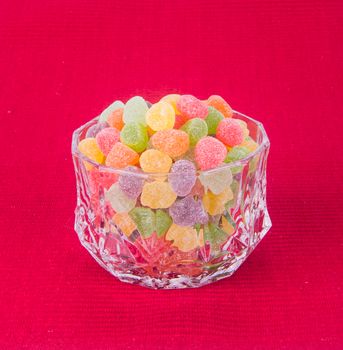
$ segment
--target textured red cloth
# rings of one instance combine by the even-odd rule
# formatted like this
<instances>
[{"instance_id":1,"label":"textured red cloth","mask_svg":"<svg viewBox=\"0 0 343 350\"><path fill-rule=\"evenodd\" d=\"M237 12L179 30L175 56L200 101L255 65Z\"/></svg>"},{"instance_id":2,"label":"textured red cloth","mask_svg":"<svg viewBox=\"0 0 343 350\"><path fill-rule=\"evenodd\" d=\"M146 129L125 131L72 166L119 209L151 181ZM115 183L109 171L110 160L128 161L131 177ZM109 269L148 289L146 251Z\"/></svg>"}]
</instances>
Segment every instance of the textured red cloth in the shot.
<instances>
[{"instance_id":1,"label":"textured red cloth","mask_svg":"<svg viewBox=\"0 0 343 350\"><path fill-rule=\"evenodd\" d=\"M336 349L342 349L342 245L343 230L342 207L342 117L343 1L226 1L184 0L162 1L113 1L85 0L19 1L0 1L0 113L1 117L0 158L0 210L1 221L0 270L0 349ZM175 91L194 94L202 98L214 93L222 95L238 110L263 121L271 141L268 174L268 202L273 228L255 251L233 277L200 289L168 291L154 291L119 282L99 266L81 246L73 229L75 198L75 183L70 151L71 135L74 129L96 115L116 98L124 100L137 93L153 101L155 97Z\"/></svg>"}]
</instances>

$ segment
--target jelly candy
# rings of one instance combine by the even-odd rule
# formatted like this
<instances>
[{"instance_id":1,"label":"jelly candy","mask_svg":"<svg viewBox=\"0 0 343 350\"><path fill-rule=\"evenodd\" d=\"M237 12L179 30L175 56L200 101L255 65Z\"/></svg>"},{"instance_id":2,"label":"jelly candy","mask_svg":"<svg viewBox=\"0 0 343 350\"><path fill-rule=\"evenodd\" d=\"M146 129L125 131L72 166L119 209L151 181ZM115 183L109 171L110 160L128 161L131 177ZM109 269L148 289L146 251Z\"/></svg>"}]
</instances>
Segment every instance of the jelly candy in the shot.
<instances>
[{"instance_id":1,"label":"jelly candy","mask_svg":"<svg viewBox=\"0 0 343 350\"><path fill-rule=\"evenodd\" d=\"M145 115L148 110L148 107L146 102L143 98L139 96L135 96L128 100L124 108L123 117L123 119L125 123L134 122L138 122L144 124L142 125L146 125Z\"/></svg>"},{"instance_id":2,"label":"jelly candy","mask_svg":"<svg viewBox=\"0 0 343 350\"><path fill-rule=\"evenodd\" d=\"M208 134L211 135L215 135L216 133L217 127L219 123L224 117L222 113L221 113L213 107L209 105L208 110L208 114L205 120L206 123L208 128Z\"/></svg>"},{"instance_id":3,"label":"jelly candy","mask_svg":"<svg viewBox=\"0 0 343 350\"><path fill-rule=\"evenodd\" d=\"M204 188L202 184L199 179L200 178L197 178L195 183L190 193L190 195L202 198L205 192L204 193Z\"/></svg>"},{"instance_id":4,"label":"jelly candy","mask_svg":"<svg viewBox=\"0 0 343 350\"><path fill-rule=\"evenodd\" d=\"M166 235L166 240L173 241L173 245L183 252L187 252L192 250L202 245L203 241L194 228L190 227L183 227L173 223L169 229Z\"/></svg>"},{"instance_id":5,"label":"jelly candy","mask_svg":"<svg viewBox=\"0 0 343 350\"><path fill-rule=\"evenodd\" d=\"M118 100L114 102L109 106L101 113L99 118L99 122L106 122L111 113L116 110L124 107L124 103L121 101Z\"/></svg>"},{"instance_id":6,"label":"jelly candy","mask_svg":"<svg viewBox=\"0 0 343 350\"><path fill-rule=\"evenodd\" d=\"M224 230L226 234L230 236L235 232L235 224L231 218L231 220L227 218L227 217L223 215L222 217L222 221L221 221L223 232Z\"/></svg>"},{"instance_id":7,"label":"jelly candy","mask_svg":"<svg viewBox=\"0 0 343 350\"><path fill-rule=\"evenodd\" d=\"M237 120L230 118L225 118L225 119L221 121L218 125L216 135L217 139L221 141L226 145L230 146L231 147L238 145L244 140L244 134L242 129L241 126Z\"/></svg>"},{"instance_id":8,"label":"jelly candy","mask_svg":"<svg viewBox=\"0 0 343 350\"><path fill-rule=\"evenodd\" d=\"M113 221L116 225L127 237L131 236L132 232L137 229L135 222L132 220L128 213L119 213L119 212L115 214L114 215L112 218Z\"/></svg>"},{"instance_id":9,"label":"jelly candy","mask_svg":"<svg viewBox=\"0 0 343 350\"><path fill-rule=\"evenodd\" d=\"M250 153L248 149L245 147L239 146L235 146L228 152L226 157L224 161L226 163L233 162L244 158Z\"/></svg>"},{"instance_id":10,"label":"jelly candy","mask_svg":"<svg viewBox=\"0 0 343 350\"><path fill-rule=\"evenodd\" d=\"M151 236L151 235L155 230L155 214L151 209L142 207L137 207L133 209L132 209L129 214L132 219L135 223L141 235L145 238Z\"/></svg>"},{"instance_id":11,"label":"jelly candy","mask_svg":"<svg viewBox=\"0 0 343 350\"><path fill-rule=\"evenodd\" d=\"M99 147L105 156L107 156L110 151L114 145L114 144L118 142L120 137L120 133L117 129L110 127L106 128L105 128L99 132L96 136L96 141Z\"/></svg>"},{"instance_id":12,"label":"jelly candy","mask_svg":"<svg viewBox=\"0 0 343 350\"><path fill-rule=\"evenodd\" d=\"M239 145L246 148L251 152L255 151L258 147L258 144L250 137L246 137L242 143Z\"/></svg>"},{"instance_id":13,"label":"jelly candy","mask_svg":"<svg viewBox=\"0 0 343 350\"><path fill-rule=\"evenodd\" d=\"M191 95L182 95L177 103L177 107L182 115L188 119L196 118L205 119L208 113L208 110L206 105L198 99L195 97Z\"/></svg>"},{"instance_id":14,"label":"jelly candy","mask_svg":"<svg viewBox=\"0 0 343 350\"><path fill-rule=\"evenodd\" d=\"M197 163L201 170L205 170L217 167L219 165L223 162L226 156L227 152L226 148L223 143L213 137L208 136L201 139L197 144L195 148L195 152L194 156Z\"/></svg>"},{"instance_id":15,"label":"jelly candy","mask_svg":"<svg viewBox=\"0 0 343 350\"><path fill-rule=\"evenodd\" d=\"M249 135L249 130L246 122L240 119L233 119L239 123L243 131L243 134L244 138L248 137Z\"/></svg>"},{"instance_id":16,"label":"jelly candy","mask_svg":"<svg viewBox=\"0 0 343 350\"><path fill-rule=\"evenodd\" d=\"M225 116L223 117L230 118L233 116L233 111L229 104L220 96L218 95L211 95L207 100L207 105L215 108Z\"/></svg>"},{"instance_id":17,"label":"jelly candy","mask_svg":"<svg viewBox=\"0 0 343 350\"><path fill-rule=\"evenodd\" d=\"M208 223L204 228L204 240L205 242L209 242L211 246L211 251L214 252L220 251L220 248L223 243L227 240L228 236L225 231L224 231L216 225L213 223Z\"/></svg>"},{"instance_id":18,"label":"jelly candy","mask_svg":"<svg viewBox=\"0 0 343 350\"><path fill-rule=\"evenodd\" d=\"M169 102L167 103L171 104L175 112L175 114L180 114L180 112L177 107L177 104L180 98L180 95L178 94L170 94L165 96L159 101Z\"/></svg>"},{"instance_id":19,"label":"jelly candy","mask_svg":"<svg viewBox=\"0 0 343 350\"><path fill-rule=\"evenodd\" d=\"M103 188L107 189L118 180L118 175L117 174L105 171L99 171L99 169L95 168L93 168L89 173L89 185L92 193L94 193L99 192L100 188L101 187L105 187Z\"/></svg>"},{"instance_id":20,"label":"jelly candy","mask_svg":"<svg viewBox=\"0 0 343 350\"><path fill-rule=\"evenodd\" d=\"M193 118L185 123L182 127L181 130L185 131L189 136L190 146L195 146L200 139L208 135L208 129L207 125L205 121L199 118Z\"/></svg>"},{"instance_id":21,"label":"jelly candy","mask_svg":"<svg viewBox=\"0 0 343 350\"><path fill-rule=\"evenodd\" d=\"M189 137L187 133L181 130L170 129L172 130L165 130L156 132L151 138L152 146L162 152L174 158L182 155L188 151L189 147Z\"/></svg>"},{"instance_id":22,"label":"jelly candy","mask_svg":"<svg viewBox=\"0 0 343 350\"><path fill-rule=\"evenodd\" d=\"M195 201L192 196L188 196L181 199L176 200L174 204L169 208L169 213L172 218L174 223L180 226L192 226L197 223L205 224L208 220L208 216L205 212L202 205L201 201Z\"/></svg>"},{"instance_id":23,"label":"jelly candy","mask_svg":"<svg viewBox=\"0 0 343 350\"><path fill-rule=\"evenodd\" d=\"M142 168L144 172L155 173L165 173L169 172L169 170L172 164L172 159L166 154L158 150L153 149L149 149L142 153L139 160L141 168Z\"/></svg>"},{"instance_id":24,"label":"jelly candy","mask_svg":"<svg viewBox=\"0 0 343 350\"><path fill-rule=\"evenodd\" d=\"M109 125L108 123L104 122L99 122L93 125L87 130L86 134L86 138L95 138L98 133L103 129L108 127Z\"/></svg>"},{"instance_id":25,"label":"jelly candy","mask_svg":"<svg viewBox=\"0 0 343 350\"><path fill-rule=\"evenodd\" d=\"M171 225L172 224L172 220L171 218L166 211L159 209L155 211L156 223L156 232L158 236L159 237L163 236L167 231Z\"/></svg>"},{"instance_id":26,"label":"jelly candy","mask_svg":"<svg viewBox=\"0 0 343 350\"><path fill-rule=\"evenodd\" d=\"M203 172L199 175L199 179L207 191L208 189L214 194L219 194L225 190L225 188L229 187L231 185L233 178L232 179L232 174L230 168L226 166L212 170Z\"/></svg>"},{"instance_id":27,"label":"jelly candy","mask_svg":"<svg viewBox=\"0 0 343 350\"><path fill-rule=\"evenodd\" d=\"M179 129L186 123L188 119L181 115L177 114L176 113L175 118L174 129Z\"/></svg>"},{"instance_id":28,"label":"jelly candy","mask_svg":"<svg viewBox=\"0 0 343 350\"><path fill-rule=\"evenodd\" d=\"M133 208L135 207L136 203L136 199L132 199L126 196L124 192L119 187L118 183L114 183L106 192L105 195L105 199L110 202L111 206L115 212L128 212Z\"/></svg>"},{"instance_id":29,"label":"jelly candy","mask_svg":"<svg viewBox=\"0 0 343 350\"><path fill-rule=\"evenodd\" d=\"M138 168L133 166L129 166L125 168L124 167L124 172L119 175L118 184L121 190L130 198L134 199L138 198L142 191L143 186L144 182L144 178L142 175L142 171Z\"/></svg>"},{"instance_id":30,"label":"jelly candy","mask_svg":"<svg viewBox=\"0 0 343 350\"><path fill-rule=\"evenodd\" d=\"M205 209L210 215L217 215L223 213L225 209L225 204L232 199L233 199L233 195L232 190L228 186L223 192L217 195L212 193L211 191L206 191L208 192L204 194L202 201Z\"/></svg>"},{"instance_id":31,"label":"jelly candy","mask_svg":"<svg viewBox=\"0 0 343 350\"><path fill-rule=\"evenodd\" d=\"M123 113L124 109L123 108L119 108L110 113L109 117L108 115L107 122L111 127L114 127L119 130L123 130L122 129L124 125L123 117Z\"/></svg>"},{"instance_id":32,"label":"jelly candy","mask_svg":"<svg viewBox=\"0 0 343 350\"><path fill-rule=\"evenodd\" d=\"M124 144L131 148L135 151L139 153L145 150L147 146L149 138L148 137L147 129L146 128L143 124L135 122L128 122L130 123L126 123L120 133L120 141Z\"/></svg>"},{"instance_id":33,"label":"jelly candy","mask_svg":"<svg viewBox=\"0 0 343 350\"><path fill-rule=\"evenodd\" d=\"M155 104L153 104L146 114L146 123L152 130L156 131L172 129L174 125L175 121L175 113L174 109L170 103L162 101Z\"/></svg>"},{"instance_id":34,"label":"jelly candy","mask_svg":"<svg viewBox=\"0 0 343 350\"><path fill-rule=\"evenodd\" d=\"M138 163L139 159L139 155L133 150L120 142L117 142L112 148L108 155L107 156L105 164L108 166L116 168L123 168L129 165L134 165Z\"/></svg>"},{"instance_id":35,"label":"jelly candy","mask_svg":"<svg viewBox=\"0 0 343 350\"><path fill-rule=\"evenodd\" d=\"M98 145L95 138L86 138L82 140L81 140L78 145L78 150L84 155L90 159L100 164L104 162L105 158L104 154L103 154L98 146ZM85 163L85 165L87 169L88 170L92 168L92 165L89 163Z\"/></svg>"},{"instance_id":36,"label":"jelly candy","mask_svg":"<svg viewBox=\"0 0 343 350\"><path fill-rule=\"evenodd\" d=\"M169 208L175 201L177 197L176 193L172 189L169 183L165 182L157 181L152 182L146 182L143 187L143 190L141 196L141 201L142 205L147 206L153 209L164 208Z\"/></svg>"},{"instance_id":37,"label":"jelly candy","mask_svg":"<svg viewBox=\"0 0 343 350\"><path fill-rule=\"evenodd\" d=\"M196 169L194 165L191 161L185 160L177 160L173 165L170 172L169 177L168 175L169 182L175 192L179 196L184 196L188 195L191 191L196 181Z\"/></svg>"}]
</instances>

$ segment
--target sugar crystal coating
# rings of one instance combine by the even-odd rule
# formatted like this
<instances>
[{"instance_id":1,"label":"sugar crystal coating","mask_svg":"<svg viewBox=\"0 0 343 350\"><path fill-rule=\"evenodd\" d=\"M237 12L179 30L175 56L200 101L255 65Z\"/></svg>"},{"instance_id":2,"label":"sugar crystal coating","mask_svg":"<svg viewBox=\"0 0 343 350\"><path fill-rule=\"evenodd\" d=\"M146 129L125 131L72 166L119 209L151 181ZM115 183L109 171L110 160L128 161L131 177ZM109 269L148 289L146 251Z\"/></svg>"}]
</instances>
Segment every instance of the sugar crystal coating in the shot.
<instances>
[{"instance_id":1,"label":"sugar crystal coating","mask_svg":"<svg viewBox=\"0 0 343 350\"><path fill-rule=\"evenodd\" d=\"M237 120L231 118L227 118L223 120L218 124L216 135L217 139L221 141L226 145L232 147L240 144L244 139L244 134L243 130L241 126Z\"/></svg>"},{"instance_id":2,"label":"sugar crystal coating","mask_svg":"<svg viewBox=\"0 0 343 350\"><path fill-rule=\"evenodd\" d=\"M207 123L203 120L199 118L193 118L185 123L181 128L181 129L189 135L189 139L190 143L191 146L195 146L200 139L208 135L208 130Z\"/></svg>"},{"instance_id":3,"label":"sugar crystal coating","mask_svg":"<svg viewBox=\"0 0 343 350\"><path fill-rule=\"evenodd\" d=\"M142 124L137 122L130 122L126 123L120 133L120 141L124 144L131 148L135 151L139 153L145 150L147 146L149 138L146 127Z\"/></svg>"},{"instance_id":4,"label":"sugar crystal coating","mask_svg":"<svg viewBox=\"0 0 343 350\"><path fill-rule=\"evenodd\" d=\"M229 104L220 96L218 95L211 95L207 100L208 107L209 106L211 106L215 108L225 116L223 117L230 118L233 116L233 111Z\"/></svg>"},{"instance_id":5,"label":"sugar crystal coating","mask_svg":"<svg viewBox=\"0 0 343 350\"><path fill-rule=\"evenodd\" d=\"M174 125L175 121L175 113L174 109L170 103L163 101L161 101L152 105L149 109L146 114L146 123L152 130L156 131L172 129Z\"/></svg>"},{"instance_id":6,"label":"sugar crystal coating","mask_svg":"<svg viewBox=\"0 0 343 350\"><path fill-rule=\"evenodd\" d=\"M85 138L79 142L78 147L79 151L84 155L90 159L100 164L104 163L105 157L98 145L95 138Z\"/></svg>"},{"instance_id":7,"label":"sugar crystal coating","mask_svg":"<svg viewBox=\"0 0 343 350\"><path fill-rule=\"evenodd\" d=\"M235 161L245 158L250 152L246 147L240 146L235 146L228 152L226 157L224 161L226 163L234 162Z\"/></svg>"},{"instance_id":8,"label":"sugar crystal coating","mask_svg":"<svg viewBox=\"0 0 343 350\"><path fill-rule=\"evenodd\" d=\"M181 114L188 119L196 118L205 119L208 113L208 110L206 105L201 101L195 97L191 95L182 95L177 103L177 107Z\"/></svg>"},{"instance_id":9,"label":"sugar crystal coating","mask_svg":"<svg viewBox=\"0 0 343 350\"><path fill-rule=\"evenodd\" d=\"M225 167L220 168L220 167L210 171L207 171L203 172L199 175L199 179L203 185L206 191L209 190L213 193L215 194L219 194L225 190L225 188L229 187L231 185L232 181L233 180L231 171L229 167Z\"/></svg>"},{"instance_id":10,"label":"sugar crystal coating","mask_svg":"<svg viewBox=\"0 0 343 350\"><path fill-rule=\"evenodd\" d=\"M207 191L203 197L202 201L205 209L210 215L216 215L221 214L224 212L225 208L225 204L232 199L233 199L233 195L232 190L228 186L223 192L217 195L212 193L211 191Z\"/></svg>"},{"instance_id":11,"label":"sugar crystal coating","mask_svg":"<svg viewBox=\"0 0 343 350\"><path fill-rule=\"evenodd\" d=\"M103 129L109 127L109 124L105 122L99 122L89 127L89 128L86 133L86 138L95 138L98 133Z\"/></svg>"},{"instance_id":12,"label":"sugar crystal coating","mask_svg":"<svg viewBox=\"0 0 343 350\"><path fill-rule=\"evenodd\" d=\"M200 246L203 246L203 235L198 233L194 228L190 227L186 227L180 226L174 223L173 223L169 229L166 235L166 240L173 241L173 245L177 247L180 251L186 252L190 251Z\"/></svg>"},{"instance_id":13,"label":"sugar crystal coating","mask_svg":"<svg viewBox=\"0 0 343 350\"><path fill-rule=\"evenodd\" d=\"M174 163L168 176L169 183L170 183L173 189L178 196L184 196L188 195L191 191L196 181L196 169L192 161L184 160L179 160Z\"/></svg>"},{"instance_id":14,"label":"sugar crystal coating","mask_svg":"<svg viewBox=\"0 0 343 350\"><path fill-rule=\"evenodd\" d=\"M214 168L221 164L224 160L226 156L227 152L226 148L223 143L213 137L208 136L201 139L197 144L195 148L195 159L197 163L201 170L205 170Z\"/></svg>"},{"instance_id":15,"label":"sugar crystal coating","mask_svg":"<svg viewBox=\"0 0 343 350\"><path fill-rule=\"evenodd\" d=\"M208 114L205 120L206 123L208 128L208 134L211 135L215 135L216 133L217 127L220 121L225 118L224 117L223 114L213 107L209 105L208 110Z\"/></svg>"},{"instance_id":16,"label":"sugar crystal coating","mask_svg":"<svg viewBox=\"0 0 343 350\"><path fill-rule=\"evenodd\" d=\"M124 212L122 213L116 212L112 218L113 221L122 232L128 237L131 235L134 230L136 230L137 227L135 223L131 218L128 213Z\"/></svg>"},{"instance_id":17,"label":"sugar crystal coating","mask_svg":"<svg viewBox=\"0 0 343 350\"><path fill-rule=\"evenodd\" d=\"M156 132L151 138L152 146L158 150L168 155L173 158L178 157L186 153L189 148L189 137L187 133L181 130L170 129L172 130L164 130Z\"/></svg>"},{"instance_id":18,"label":"sugar crystal coating","mask_svg":"<svg viewBox=\"0 0 343 350\"><path fill-rule=\"evenodd\" d=\"M123 117L123 113L124 109L123 108L119 108L111 112L107 119L107 122L110 126L115 128L121 131L124 125Z\"/></svg>"},{"instance_id":19,"label":"sugar crystal coating","mask_svg":"<svg viewBox=\"0 0 343 350\"><path fill-rule=\"evenodd\" d=\"M126 196L126 195L120 188L117 182L110 187L110 188L105 194L105 199L110 202L111 206L115 212L119 212L120 213L124 212L128 212L133 208L135 207L136 203L136 199L132 199Z\"/></svg>"},{"instance_id":20,"label":"sugar crystal coating","mask_svg":"<svg viewBox=\"0 0 343 350\"><path fill-rule=\"evenodd\" d=\"M127 196L128 197L134 199L138 198L142 191L144 182L144 177L141 176L143 173L140 169L134 166L129 166L125 168L124 167L124 172L119 175L118 184L120 188Z\"/></svg>"},{"instance_id":21,"label":"sugar crystal coating","mask_svg":"<svg viewBox=\"0 0 343 350\"><path fill-rule=\"evenodd\" d=\"M178 94L170 94L163 97L162 97L160 101L163 101L167 102L172 105L173 108L175 112L175 114L180 114L180 112L177 107L177 104L180 98L180 95Z\"/></svg>"},{"instance_id":22,"label":"sugar crystal coating","mask_svg":"<svg viewBox=\"0 0 343 350\"><path fill-rule=\"evenodd\" d=\"M139 154L127 146L121 143L122 142L117 142L112 148L108 155L107 156L105 164L108 166L116 168L123 168L129 165L134 165L138 163L139 159Z\"/></svg>"},{"instance_id":23,"label":"sugar crystal coating","mask_svg":"<svg viewBox=\"0 0 343 350\"><path fill-rule=\"evenodd\" d=\"M172 159L166 154L160 151L154 149L150 149L143 152L140 157L140 165L144 172L151 173L165 173L169 172L169 170L172 164Z\"/></svg>"},{"instance_id":24,"label":"sugar crystal coating","mask_svg":"<svg viewBox=\"0 0 343 350\"><path fill-rule=\"evenodd\" d=\"M176 193L173 190L169 183L165 182L157 181L152 182L146 182L143 187L143 190L141 196L141 201L142 205L147 206L153 209L164 208L169 208L175 201L177 197Z\"/></svg>"},{"instance_id":25,"label":"sugar crystal coating","mask_svg":"<svg viewBox=\"0 0 343 350\"><path fill-rule=\"evenodd\" d=\"M114 144L118 142L120 137L120 133L117 129L110 127L106 128L105 128L99 132L96 136L96 141L99 147L105 156L107 156L110 151L114 145Z\"/></svg>"},{"instance_id":26,"label":"sugar crystal coating","mask_svg":"<svg viewBox=\"0 0 343 350\"><path fill-rule=\"evenodd\" d=\"M138 122L144 124L142 125L146 125L145 115L148 110L148 106L146 102L143 98L139 96L135 96L128 100L124 108L123 119L125 123L134 122Z\"/></svg>"},{"instance_id":27,"label":"sugar crystal coating","mask_svg":"<svg viewBox=\"0 0 343 350\"><path fill-rule=\"evenodd\" d=\"M120 108L122 108L124 107L124 103L122 101L118 100L114 102L109 106L101 113L99 118L99 122L107 122L108 117L110 116L112 112Z\"/></svg>"}]
</instances>

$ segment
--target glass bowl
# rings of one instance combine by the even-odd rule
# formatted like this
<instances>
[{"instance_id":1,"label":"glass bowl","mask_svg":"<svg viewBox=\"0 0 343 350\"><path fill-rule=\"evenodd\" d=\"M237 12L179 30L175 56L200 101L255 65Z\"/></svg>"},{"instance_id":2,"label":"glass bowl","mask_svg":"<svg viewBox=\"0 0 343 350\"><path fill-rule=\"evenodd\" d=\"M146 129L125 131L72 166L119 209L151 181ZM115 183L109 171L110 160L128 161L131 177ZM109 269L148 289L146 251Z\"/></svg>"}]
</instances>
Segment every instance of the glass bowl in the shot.
<instances>
[{"instance_id":1,"label":"glass bowl","mask_svg":"<svg viewBox=\"0 0 343 350\"><path fill-rule=\"evenodd\" d=\"M244 158L217 168L197 173L197 180L191 193L194 200L202 202L208 214L208 222L187 227L178 225L169 218L168 209L137 209L143 207L138 196L136 203L121 197L119 192L114 211L108 192L120 177L130 176L131 180L145 184L157 181L168 182L170 174L135 173L98 164L79 152L77 145L85 137L87 130L97 122L97 117L74 131L72 142L72 155L76 174L77 203L75 211L75 228L81 243L101 266L121 281L156 289L170 289L202 286L230 276L235 272L265 235L271 227L271 223L266 204L266 166L270 143L262 124L256 120L235 111L233 116L247 123L251 137L259 146ZM206 182L206 178L211 178L218 187L223 191L215 195L201 184ZM139 221L133 214L136 210L141 215ZM117 195L112 190L112 197ZM144 223L139 222L143 217Z\"/></svg>"}]
</instances>

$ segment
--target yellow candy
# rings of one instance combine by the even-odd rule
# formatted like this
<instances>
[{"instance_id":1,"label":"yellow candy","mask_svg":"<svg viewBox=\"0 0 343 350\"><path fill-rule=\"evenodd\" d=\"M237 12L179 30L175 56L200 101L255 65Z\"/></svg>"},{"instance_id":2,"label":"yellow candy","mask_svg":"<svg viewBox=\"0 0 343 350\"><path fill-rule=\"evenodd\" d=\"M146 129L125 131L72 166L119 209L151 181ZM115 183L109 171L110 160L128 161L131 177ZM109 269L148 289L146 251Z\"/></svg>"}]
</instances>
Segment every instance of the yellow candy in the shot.
<instances>
[{"instance_id":1,"label":"yellow candy","mask_svg":"<svg viewBox=\"0 0 343 350\"><path fill-rule=\"evenodd\" d=\"M231 235L235 232L235 229L233 225L223 216L222 219L222 227L225 232L230 236Z\"/></svg>"},{"instance_id":2,"label":"yellow candy","mask_svg":"<svg viewBox=\"0 0 343 350\"><path fill-rule=\"evenodd\" d=\"M95 138L85 138L79 142L78 147L79 151L84 155L94 161L100 164L101 164L105 161L105 157L98 146L98 145ZM85 161L84 164L87 170L89 170L93 167L91 163Z\"/></svg>"},{"instance_id":3,"label":"yellow candy","mask_svg":"<svg viewBox=\"0 0 343 350\"><path fill-rule=\"evenodd\" d=\"M233 199L233 195L232 191L230 187L227 187L223 192L217 195L213 194L211 191L207 191L203 198L203 204L206 211L211 215L217 215L222 213L225 209L225 205L229 200Z\"/></svg>"},{"instance_id":4,"label":"yellow candy","mask_svg":"<svg viewBox=\"0 0 343 350\"><path fill-rule=\"evenodd\" d=\"M141 202L143 206L147 206L153 209L163 208L167 208L171 206L175 201L177 197L176 193L172 189L169 183L165 182L157 181L152 182L146 182L144 185L141 196Z\"/></svg>"},{"instance_id":5,"label":"yellow candy","mask_svg":"<svg viewBox=\"0 0 343 350\"><path fill-rule=\"evenodd\" d=\"M175 114L179 115L181 114L177 107L177 104L180 98L180 95L178 94L170 94L165 96L160 100L167 102L172 105L173 109L174 107Z\"/></svg>"},{"instance_id":6,"label":"yellow candy","mask_svg":"<svg viewBox=\"0 0 343 350\"><path fill-rule=\"evenodd\" d=\"M166 154L160 151L153 149L149 149L142 153L139 161L140 165L144 172L155 173L168 173L172 164L172 159Z\"/></svg>"},{"instance_id":7,"label":"yellow candy","mask_svg":"<svg viewBox=\"0 0 343 350\"><path fill-rule=\"evenodd\" d=\"M162 101L152 105L146 114L146 123L152 130L157 131L171 129L173 128L175 121L175 113L174 109L170 103Z\"/></svg>"},{"instance_id":8,"label":"yellow candy","mask_svg":"<svg viewBox=\"0 0 343 350\"><path fill-rule=\"evenodd\" d=\"M251 137L246 137L248 138L245 138L243 142L239 145L246 148L251 152L252 152L257 149L258 145Z\"/></svg>"},{"instance_id":9,"label":"yellow candy","mask_svg":"<svg viewBox=\"0 0 343 350\"><path fill-rule=\"evenodd\" d=\"M136 228L137 228L135 223L134 222L128 214L129 213L116 213L112 218L113 221L126 236L129 237Z\"/></svg>"},{"instance_id":10,"label":"yellow candy","mask_svg":"<svg viewBox=\"0 0 343 350\"><path fill-rule=\"evenodd\" d=\"M200 230L199 235L195 229L191 227L179 226L175 224L172 224L168 231L166 235L166 240L173 241L173 246L176 246L180 251L187 252L199 247L203 246L204 244L203 230Z\"/></svg>"}]
</instances>

